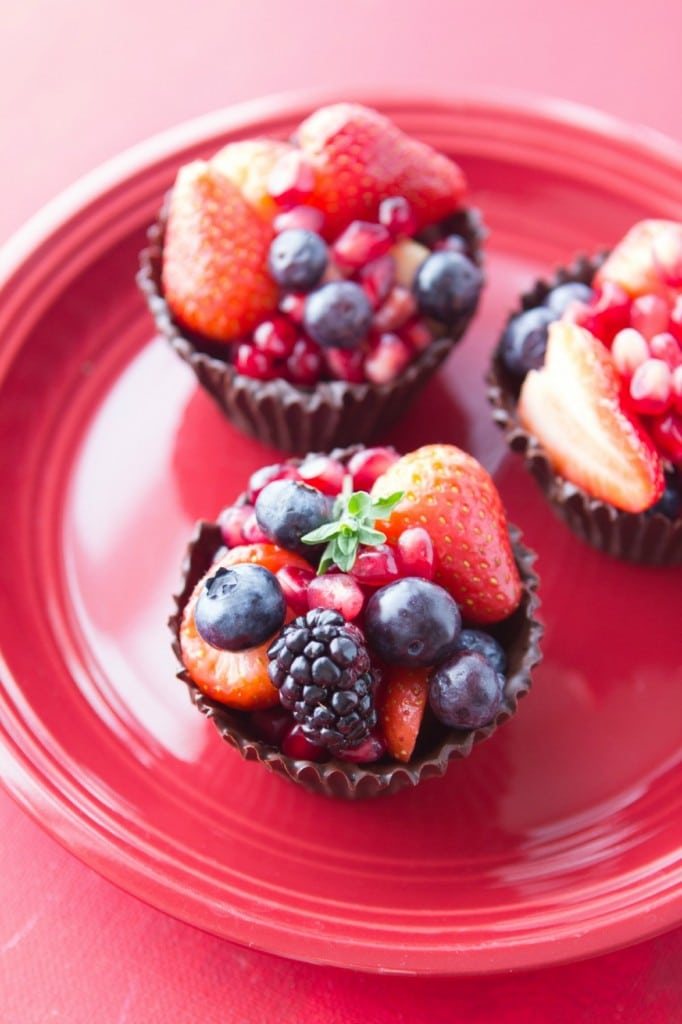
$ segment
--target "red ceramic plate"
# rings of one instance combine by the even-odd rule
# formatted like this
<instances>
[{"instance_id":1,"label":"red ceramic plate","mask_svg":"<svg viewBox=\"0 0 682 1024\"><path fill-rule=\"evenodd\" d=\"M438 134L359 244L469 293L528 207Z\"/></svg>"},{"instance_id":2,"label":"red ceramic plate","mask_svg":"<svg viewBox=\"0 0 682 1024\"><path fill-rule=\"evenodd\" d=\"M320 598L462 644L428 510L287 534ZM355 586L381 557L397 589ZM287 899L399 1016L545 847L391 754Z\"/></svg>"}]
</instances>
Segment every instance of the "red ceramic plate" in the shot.
<instances>
[{"instance_id":1,"label":"red ceramic plate","mask_svg":"<svg viewBox=\"0 0 682 1024\"><path fill-rule=\"evenodd\" d=\"M623 565L583 546L558 522L493 425L483 395L482 376L494 339L517 292L559 261L610 244L636 219L648 214L682 218L682 153L672 145L587 114L539 103L513 107L494 101L374 101L410 131L461 159L489 226L489 288L474 328L390 439L403 449L438 439L467 446L494 472L511 514L539 555L546 634L544 662L517 717L466 761L454 763L445 778L379 801L349 805L315 797L239 758L190 704L175 675L165 624L184 546L196 518L212 516L241 489L250 471L276 456L234 432L167 346L156 339L134 279L144 232L179 164L251 132L287 134L320 96L250 105L193 123L136 150L79 185L31 224L4 252L0 288L0 536L2 540L0 754L4 783L26 809L75 854L130 892L173 915L235 941L294 958L371 970L441 974L479 973L564 961L634 942L676 924L682 909L680 746L680 572Z\"/></svg>"}]
</instances>

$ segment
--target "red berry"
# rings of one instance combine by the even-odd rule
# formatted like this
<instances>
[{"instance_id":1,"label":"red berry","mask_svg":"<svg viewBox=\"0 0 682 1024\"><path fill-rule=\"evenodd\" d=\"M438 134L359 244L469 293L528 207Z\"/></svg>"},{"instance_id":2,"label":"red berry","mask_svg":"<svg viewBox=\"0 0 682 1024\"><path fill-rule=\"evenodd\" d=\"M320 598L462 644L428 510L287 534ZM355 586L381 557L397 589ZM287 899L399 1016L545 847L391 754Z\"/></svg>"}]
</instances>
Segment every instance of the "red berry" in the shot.
<instances>
[{"instance_id":1,"label":"red berry","mask_svg":"<svg viewBox=\"0 0 682 1024\"><path fill-rule=\"evenodd\" d=\"M270 465L264 466L255 471L249 478L247 486L247 495L250 502L254 504L260 492L270 483L276 480L285 479L298 479L298 471L296 467L289 463L277 463Z\"/></svg>"},{"instance_id":2,"label":"red berry","mask_svg":"<svg viewBox=\"0 0 682 1024\"><path fill-rule=\"evenodd\" d=\"M267 182L267 190L271 197L283 208L290 208L303 204L312 193L315 185L315 174L310 162L304 154L297 149L293 149L279 158L270 173Z\"/></svg>"},{"instance_id":3,"label":"red berry","mask_svg":"<svg viewBox=\"0 0 682 1024\"><path fill-rule=\"evenodd\" d=\"M397 542L398 556L402 576L415 576L432 581L435 569L435 555L433 543L427 530L422 527L413 527L405 529L399 536Z\"/></svg>"},{"instance_id":4,"label":"red berry","mask_svg":"<svg viewBox=\"0 0 682 1024\"><path fill-rule=\"evenodd\" d=\"M253 513L253 506L249 504L238 506L231 506L224 509L218 517L217 521L220 528L223 540L227 547L232 548L245 543L242 530L245 523Z\"/></svg>"},{"instance_id":5,"label":"red berry","mask_svg":"<svg viewBox=\"0 0 682 1024\"><path fill-rule=\"evenodd\" d=\"M282 752L289 758L313 761L320 761L326 756L326 752L325 748L311 742L305 735L301 726L296 723L284 737L281 744Z\"/></svg>"},{"instance_id":6,"label":"red berry","mask_svg":"<svg viewBox=\"0 0 682 1024\"><path fill-rule=\"evenodd\" d=\"M277 579L281 586L288 606L295 615L305 614L308 610L308 588L315 576L314 571L288 565L281 568L276 574Z\"/></svg>"},{"instance_id":7,"label":"red berry","mask_svg":"<svg viewBox=\"0 0 682 1024\"><path fill-rule=\"evenodd\" d=\"M352 475L354 490L370 491L375 481L395 462L399 460L399 455L393 448L387 447L374 446L360 450L353 455L348 462L348 472Z\"/></svg>"},{"instance_id":8,"label":"red berry","mask_svg":"<svg viewBox=\"0 0 682 1024\"><path fill-rule=\"evenodd\" d=\"M290 356L298 336L296 328L290 320L284 317L274 317L260 323L253 333L253 341L256 347L269 355L274 359L281 359Z\"/></svg>"},{"instance_id":9,"label":"red berry","mask_svg":"<svg viewBox=\"0 0 682 1024\"><path fill-rule=\"evenodd\" d=\"M380 759L386 751L386 744L382 736L378 734L372 734L356 747L344 748L338 751L337 756L343 760L355 763L367 763L374 762Z\"/></svg>"},{"instance_id":10,"label":"red berry","mask_svg":"<svg viewBox=\"0 0 682 1024\"><path fill-rule=\"evenodd\" d=\"M276 234L291 228L295 228L307 230L320 234L324 224L324 215L321 210L308 206L294 206L293 208L280 212L273 221L273 227Z\"/></svg>"},{"instance_id":11,"label":"red berry","mask_svg":"<svg viewBox=\"0 0 682 1024\"><path fill-rule=\"evenodd\" d=\"M295 384L305 387L312 387L319 381L323 370L323 359L319 347L306 336L297 340L286 362L286 376L288 380Z\"/></svg>"},{"instance_id":12,"label":"red berry","mask_svg":"<svg viewBox=\"0 0 682 1024\"><path fill-rule=\"evenodd\" d=\"M672 372L672 388L674 409L677 414L682 415L682 366L678 365Z\"/></svg>"},{"instance_id":13,"label":"red berry","mask_svg":"<svg viewBox=\"0 0 682 1024\"><path fill-rule=\"evenodd\" d=\"M242 528L243 543L252 544L271 543L270 539L264 534L256 519L255 510L249 516L243 523Z\"/></svg>"},{"instance_id":14,"label":"red berry","mask_svg":"<svg viewBox=\"0 0 682 1024\"><path fill-rule=\"evenodd\" d=\"M334 496L341 492L347 473L345 466L340 462L326 455L307 456L298 469L301 480L326 494Z\"/></svg>"},{"instance_id":15,"label":"red berry","mask_svg":"<svg viewBox=\"0 0 682 1024\"><path fill-rule=\"evenodd\" d=\"M644 337L639 331L629 327L619 331L613 340L611 351L616 368L622 377L629 379L638 367L650 357L650 350Z\"/></svg>"},{"instance_id":16,"label":"red berry","mask_svg":"<svg viewBox=\"0 0 682 1024\"><path fill-rule=\"evenodd\" d=\"M656 358L663 359L670 367L673 370L682 363L682 347L672 333L666 331L653 336L650 341L650 348L652 356Z\"/></svg>"},{"instance_id":17,"label":"red berry","mask_svg":"<svg viewBox=\"0 0 682 1024\"><path fill-rule=\"evenodd\" d=\"M273 357L269 354L247 342L243 342L238 345L234 361L237 372L256 379L266 380L275 378L278 374Z\"/></svg>"},{"instance_id":18,"label":"red berry","mask_svg":"<svg viewBox=\"0 0 682 1024\"><path fill-rule=\"evenodd\" d=\"M412 358L412 351L403 339L395 333L382 333L379 338L365 358L365 377L374 384L384 384L393 381L401 374Z\"/></svg>"},{"instance_id":19,"label":"red berry","mask_svg":"<svg viewBox=\"0 0 682 1024\"><path fill-rule=\"evenodd\" d=\"M364 362L364 354L359 348L353 349L327 348L324 352L324 356L330 376L335 379L343 380L350 383L361 383L365 381Z\"/></svg>"},{"instance_id":20,"label":"red berry","mask_svg":"<svg viewBox=\"0 0 682 1024\"><path fill-rule=\"evenodd\" d=\"M285 734L290 731L294 724L291 714L284 707L276 707L254 711L251 715L251 723L258 736L266 742L275 747L280 747Z\"/></svg>"},{"instance_id":21,"label":"red berry","mask_svg":"<svg viewBox=\"0 0 682 1024\"><path fill-rule=\"evenodd\" d=\"M287 292L281 298L279 302L279 310L288 316L294 324L302 324L304 316L305 301L307 296L305 293L291 292Z\"/></svg>"},{"instance_id":22,"label":"red berry","mask_svg":"<svg viewBox=\"0 0 682 1024\"><path fill-rule=\"evenodd\" d=\"M393 256L388 253L371 261L361 268L359 278L373 308L376 309L384 303L394 284L396 268Z\"/></svg>"},{"instance_id":23,"label":"red berry","mask_svg":"<svg viewBox=\"0 0 682 1024\"><path fill-rule=\"evenodd\" d=\"M381 306L375 312L372 323L375 330L380 333L399 330L413 317L417 310L417 303L410 289L397 284L390 292Z\"/></svg>"},{"instance_id":24,"label":"red berry","mask_svg":"<svg viewBox=\"0 0 682 1024\"><path fill-rule=\"evenodd\" d=\"M672 376L670 368L664 361L659 359L649 358L636 369L630 382L628 401L631 408L640 415L659 415L668 409L672 401Z\"/></svg>"},{"instance_id":25,"label":"red berry","mask_svg":"<svg viewBox=\"0 0 682 1024\"><path fill-rule=\"evenodd\" d=\"M364 595L359 585L352 576L345 573L328 573L320 576L316 576L310 583L308 590L308 604L310 609L318 607L329 608L339 611L349 623L361 613L364 602Z\"/></svg>"},{"instance_id":26,"label":"red berry","mask_svg":"<svg viewBox=\"0 0 682 1024\"><path fill-rule=\"evenodd\" d=\"M669 329L682 346L682 293L676 299L673 305L670 314Z\"/></svg>"},{"instance_id":27,"label":"red berry","mask_svg":"<svg viewBox=\"0 0 682 1024\"><path fill-rule=\"evenodd\" d=\"M650 424L651 434L660 451L675 464L682 465L682 414L671 410L653 419Z\"/></svg>"},{"instance_id":28,"label":"red berry","mask_svg":"<svg viewBox=\"0 0 682 1024\"><path fill-rule=\"evenodd\" d=\"M378 587L398 579L401 575L394 549L385 543L371 547L360 547L351 574L362 585L370 587Z\"/></svg>"},{"instance_id":29,"label":"red berry","mask_svg":"<svg viewBox=\"0 0 682 1024\"><path fill-rule=\"evenodd\" d=\"M333 258L339 266L356 269L387 253L392 243L392 238L388 231L383 225L374 222L355 220L337 238L332 247Z\"/></svg>"},{"instance_id":30,"label":"red berry","mask_svg":"<svg viewBox=\"0 0 682 1024\"><path fill-rule=\"evenodd\" d=\"M600 340L608 346L619 331L630 325L630 316L631 298L619 284L606 280L591 302L587 304L586 321L574 321L585 327Z\"/></svg>"},{"instance_id":31,"label":"red berry","mask_svg":"<svg viewBox=\"0 0 682 1024\"><path fill-rule=\"evenodd\" d=\"M433 340L433 335L426 321L420 318L415 318L400 328L399 333L400 337L407 342L414 352L419 352L423 351L430 345Z\"/></svg>"},{"instance_id":32,"label":"red berry","mask_svg":"<svg viewBox=\"0 0 682 1024\"><path fill-rule=\"evenodd\" d=\"M393 239L412 236L417 230L417 219L409 202L403 196L392 196L385 199L379 204L378 215L379 222L387 228Z\"/></svg>"},{"instance_id":33,"label":"red berry","mask_svg":"<svg viewBox=\"0 0 682 1024\"><path fill-rule=\"evenodd\" d=\"M632 301L631 310L631 325L643 335L647 340L651 340L654 335L667 331L669 319L669 307L667 302L662 296L654 294L645 294L637 297Z\"/></svg>"}]
</instances>

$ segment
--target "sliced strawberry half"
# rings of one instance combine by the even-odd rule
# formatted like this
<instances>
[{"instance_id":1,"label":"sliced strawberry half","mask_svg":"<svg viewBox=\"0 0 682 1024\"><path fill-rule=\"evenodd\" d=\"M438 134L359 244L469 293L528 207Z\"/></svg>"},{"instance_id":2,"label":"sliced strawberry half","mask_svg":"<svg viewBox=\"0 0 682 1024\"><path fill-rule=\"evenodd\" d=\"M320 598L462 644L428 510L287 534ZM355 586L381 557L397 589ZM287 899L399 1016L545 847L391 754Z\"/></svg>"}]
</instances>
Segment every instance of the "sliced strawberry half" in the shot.
<instances>
[{"instance_id":1,"label":"sliced strawberry half","mask_svg":"<svg viewBox=\"0 0 682 1024\"><path fill-rule=\"evenodd\" d=\"M632 297L651 294L672 298L682 287L682 223L659 219L646 219L635 224L614 248L594 277L594 286L600 289L606 281L618 284Z\"/></svg>"},{"instance_id":2,"label":"sliced strawberry half","mask_svg":"<svg viewBox=\"0 0 682 1024\"><path fill-rule=\"evenodd\" d=\"M460 207L465 191L465 178L458 165L423 142L409 137L387 118L376 111L358 104L341 103L320 108L301 124L298 134L299 145L311 160L316 172L316 185L308 203L323 210L326 216L326 232L332 238L354 220L376 220L381 199L401 195L409 202L419 227L437 221Z\"/></svg>"},{"instance_id":3,"label":"sliced strawberry half","mask_svg":"<svg viewBox=\"0 0 682 1024\"><path fill-rule=\"evenodd\" d=\"M266 268L266 259L273 233L271 226L249 205L235 184L211 164L196 160L180 169L171 195L164 247L162 279L165 297L173 313L188 327L216 340L230 341L250 333L263 318L277 306L277 288Z\"/></svg>"},{"instance_id":4,"label":"sliced strawberry half","mask_svg":"<svg viewBox=\"0 0 682 1024\"><path fill-rule=\"evenodd\" d=\"M627 512L637 513L648 508L658 500L664 489L663 470L660 457L636 416L623 408L620 401L621 387L619 377L610 353L602 343L587 331L575 324L559 321L550 325L544 368L531 371L526 377L519 397L518 412L524 427L538 439L549 457L556 472L591 495Z\"/></svg>"},{"instance_id":5,"label":"sliced strawberry half","mask_svg":"<svg viewBox=\"0 0 682 1024\"><path fill-rule=\"evenodd\" d=\"M398 761L407 763L413 754L423 718L428 698L428 682L429 668L409 668L394 666L387 666L382 669L381 695L378 710L378 716L388 753Z\"/></svg>"},{"instance_id":6,"label":"sliced strawberry half","mask_svg":"<svg viewBox=\"0 0 682 1024\"><path fill-rule=\"evenodd\" d=\"M270 177L281 159L297 151L292 144L280 140L265 138L254 138L228 143L213 156L210 163L233 182L238 188L247 202L269 222L282 211L271 195L269 187Z\"/></svg>"}]
</instances>

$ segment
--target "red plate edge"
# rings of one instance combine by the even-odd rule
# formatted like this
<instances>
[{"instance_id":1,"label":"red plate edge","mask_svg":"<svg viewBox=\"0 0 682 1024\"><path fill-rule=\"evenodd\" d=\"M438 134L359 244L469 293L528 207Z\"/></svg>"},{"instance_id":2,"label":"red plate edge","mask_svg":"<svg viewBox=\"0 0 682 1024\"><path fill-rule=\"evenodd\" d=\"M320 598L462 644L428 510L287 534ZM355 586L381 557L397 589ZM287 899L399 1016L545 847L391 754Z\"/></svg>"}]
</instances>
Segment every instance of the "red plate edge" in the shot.
<instances>
[{"instance_id":1,"label":"red plate edge","mask_svg":"<svg viewBox=\"0 0 682 1024\"><path fill-rule=\"evenodd\" d=\"M179 148L190 147L212 134L239 130L243 125L251 130L254 122L287 114L293 118L317 105L335 98L320 94L298 94L267 98L194 120L162 134L114 159L72 187L51 203L9 242L0 255L0 287L20 295L21 271L25 261L38 257L38 250L50 237L80 213L84 217L97 200L124 180L165 159L176 161ZM601 114L561 102L534 100L518 106L500 98L423 99L412 97L401 100L394 97L383 99L376 97L362 100L389 110L394 107L449 107L454 102L461 106L480 104L500 115L567 123L576 130L607 135L630 151L638 146L652 155L657 154L668 163L675 161L682 171L682 148L655 133L633 129ZM46 793L28 760L24 759L10 736L4 734L3 778L8 789L24 808L45 827L44 821L40 821L42 811L59 806L63 813L67 810L62 792ZM71 850L110 877L112 873L106 857L99 858L88 843L82 841L82 821L67 812L57 832L49 830ZM591 935L576 936L576 948L543 962L557 962L623 945L622 937L608 946L595 930ZM534 956L525 961L520 951L508 965L501 961L496 949L495 964L488 964L485 947L482 943L479 960L467 964L469 973L496 971L509 966L534 966L538 961ZM674 924L673 916L651 907L650 930L637 932L637 938L643 938ZM211 924L195 921L210 929ZM106 246L113 244L109 235ZM122 224L121 234L128 229Z\"/></svg>"}]
</instances>

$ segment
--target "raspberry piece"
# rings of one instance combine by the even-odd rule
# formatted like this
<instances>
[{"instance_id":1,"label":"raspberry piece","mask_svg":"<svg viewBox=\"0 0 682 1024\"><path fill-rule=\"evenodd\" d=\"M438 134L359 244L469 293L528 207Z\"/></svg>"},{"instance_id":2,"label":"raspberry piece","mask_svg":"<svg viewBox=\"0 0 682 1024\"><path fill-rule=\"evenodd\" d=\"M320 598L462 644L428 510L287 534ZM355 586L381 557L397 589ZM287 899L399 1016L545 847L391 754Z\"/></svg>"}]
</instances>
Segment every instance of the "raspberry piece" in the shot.
<instances>
[{"instance_id":1,"label":"raspberry piece","mask_svg":"<svg viewBox=\"0 0 682 1024\"><path fill-rule=\"evenodd\" d=\"M369 738L376 724L376 713L374 705L374 683L370 667L370 659L360 631L346 621L338 611L316 608L286 625L268 650L270 680L279 691L280 702L291 711L305 739L332 752L358 747Z\"/></svg>"}]
</instances>

